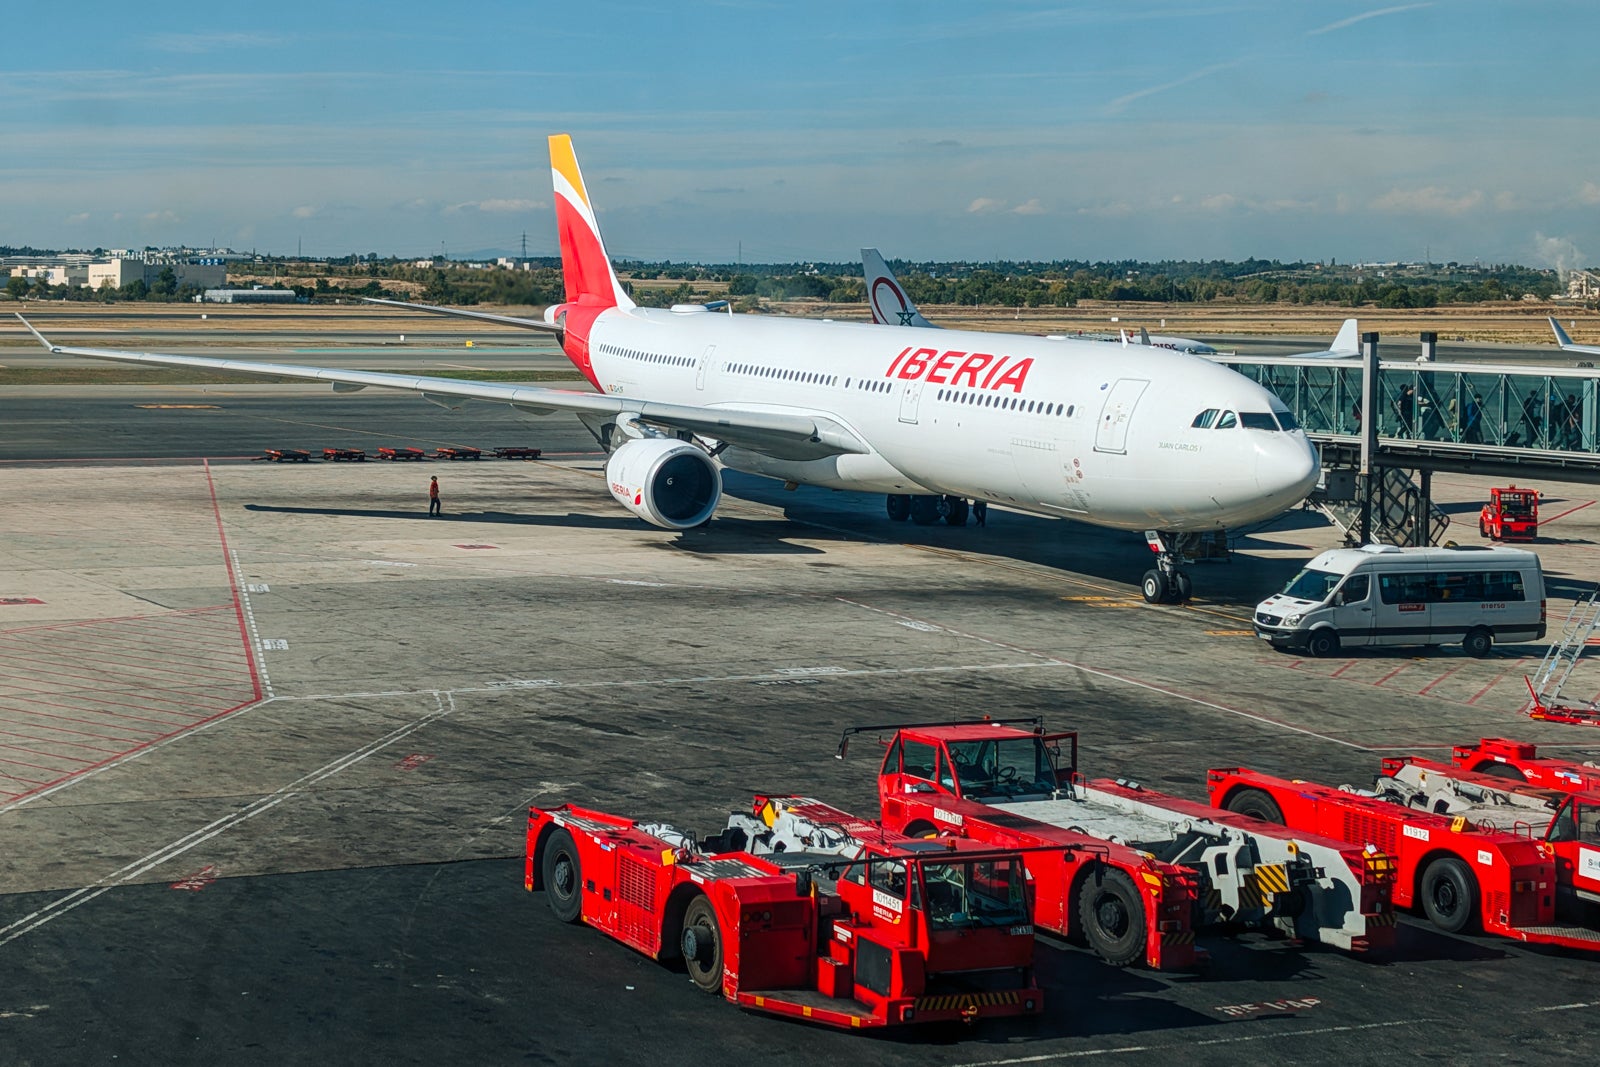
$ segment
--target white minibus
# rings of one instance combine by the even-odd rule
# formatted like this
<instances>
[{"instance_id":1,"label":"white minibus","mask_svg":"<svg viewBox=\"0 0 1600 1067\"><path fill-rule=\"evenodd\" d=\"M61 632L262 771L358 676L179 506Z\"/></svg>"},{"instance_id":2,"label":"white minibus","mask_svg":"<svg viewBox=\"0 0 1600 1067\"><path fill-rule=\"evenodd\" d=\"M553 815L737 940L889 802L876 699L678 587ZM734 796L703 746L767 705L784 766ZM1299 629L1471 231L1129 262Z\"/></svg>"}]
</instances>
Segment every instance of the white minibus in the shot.
<instances>
[{"instance_id":1,"label":"white minibus","mask_svg":"<svg viewBox=\"0 0 1600 1067\"><path fill-rule=\"evenodd\" d=\"M1527 550L1499 547L1404 548L1374 544L1355 549L1330 550L1315 557L1282 591L1259 603L1254 616L1255 633L1279 649L1299 649L1313 656L1330 656L1343 647L1461 643L1467 655L1485 657L1495 642L1537 640L1546 634L1545 592L1539 556Z\"/></svg>"}]
</instances>

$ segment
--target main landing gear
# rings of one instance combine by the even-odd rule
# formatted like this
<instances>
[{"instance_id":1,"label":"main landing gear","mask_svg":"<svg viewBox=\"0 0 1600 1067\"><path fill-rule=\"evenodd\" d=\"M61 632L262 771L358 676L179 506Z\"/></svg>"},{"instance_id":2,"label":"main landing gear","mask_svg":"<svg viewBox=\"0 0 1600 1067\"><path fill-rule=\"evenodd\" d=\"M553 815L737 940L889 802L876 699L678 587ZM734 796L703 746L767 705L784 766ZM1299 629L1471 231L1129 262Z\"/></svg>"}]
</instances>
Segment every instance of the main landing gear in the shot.
<instances>
[{"instance_id":1,"label":"main landing gear","mask_svg":"<svg viewBox=\"0 0 1600 1067\"><path fill-rule=\"evenodd\" d=\"M1146 531L1146 538L1151 550L1157 554L1156 568L1146 572L1141 583L1141 591L1146 602L1154 604L1187 602L1192 596L1192 581L1182 566L1193 559L1186 551L1199 544L1204 535L1163 531Z\"/></svg>"},{"instance_id":2,"label":"main landing gear","mask_svg":"<svg viewBox=\"0 0 1600 1067\"><path fill-rule=\"evenodd\" d=\"M951 496L890 494L886 498L886 509L889 518L894 521L905 521L909 519L917 525L930 526L942 521L952 526L965 526L968 520L969 506L967 499Z\"/></svg>"}]
</instances>

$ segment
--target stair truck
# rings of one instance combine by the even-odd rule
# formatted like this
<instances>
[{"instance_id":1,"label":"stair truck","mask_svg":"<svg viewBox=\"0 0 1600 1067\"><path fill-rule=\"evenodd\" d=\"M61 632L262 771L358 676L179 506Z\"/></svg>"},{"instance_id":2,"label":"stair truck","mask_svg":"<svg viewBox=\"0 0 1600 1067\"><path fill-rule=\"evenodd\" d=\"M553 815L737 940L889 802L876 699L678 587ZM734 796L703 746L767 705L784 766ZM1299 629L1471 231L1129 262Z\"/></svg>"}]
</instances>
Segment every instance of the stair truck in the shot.
<instances>
[{"instance_id":1,"label":"stair truck","mask_svg":"<svg viewBox=\"0 0 1600 1067\"><path fill-rule=\"evenodd\" d=\"M1026 857L1034 884L1034 923L1042 929L1084 941L1107 962L1121 967L1141 960L1157 970L1186 967L1196 963L1195 927L1250 924L1353 951L1385 948L1392 943L1395 917L1389 895L1393 864L1383 853L1225 813L1124 780L1089 780L1079 774L1077 732L1046 733L1041 718L865 727L846 731L841 753L853 732L892 732L879 773L879 791L883 822L912 836L953 834L995 847L1056 848L1062 855L1030 850Z\"/></svg>"},{"instance_id":2,"label":"stair truck","mask_svg":"<svg viewBox=\"0 0 1600 1067\"><path fill-rule=\"evenodd\" d=\"M682 965L696 985L742 1007L848 1030L1038 1014L1044 1001L1034 976L1034 936L1029 918L1027 870L1018 852L961 841L930 841L905 837L806 797L757 797L750 812L733 812L725 829L703 840L665 823L640 822L571 805L529 809L524 886L543 890L554 915L569 923L582 922L663 963Z\"/></svg>"},{"instance_id":3,"label":"stair truck","mask_svg":"<svg viewBox=\"0 0 1600 1067\"><path fill-rule=\"evenodd\" d=\"M1505 787L1505 780L1452 769L1458 780L1475 779L1451 802L1440 805L1445 793L1427 787L1426 778L1437 776L1445 764L1425 765L1411 759L1386 759L1373 791L1321 785L1297 779L1291 781L1242 768L1219 768L1207 772L1211 801L1216 807L1288 825L1291 829L1323 833L1362 847L1372 846L1394 856L1397 866L1393 897L1397 906L1417 908L1439 929L1452 934L1481 928L1484 932L1526 942L1592 950L1600 949L1600 935L1592 924L1571 922L1560 902L1562 877L1558 860L1557 809L1522 810L1488 798L1489 786Z\"/></svg>"}]
</instances>

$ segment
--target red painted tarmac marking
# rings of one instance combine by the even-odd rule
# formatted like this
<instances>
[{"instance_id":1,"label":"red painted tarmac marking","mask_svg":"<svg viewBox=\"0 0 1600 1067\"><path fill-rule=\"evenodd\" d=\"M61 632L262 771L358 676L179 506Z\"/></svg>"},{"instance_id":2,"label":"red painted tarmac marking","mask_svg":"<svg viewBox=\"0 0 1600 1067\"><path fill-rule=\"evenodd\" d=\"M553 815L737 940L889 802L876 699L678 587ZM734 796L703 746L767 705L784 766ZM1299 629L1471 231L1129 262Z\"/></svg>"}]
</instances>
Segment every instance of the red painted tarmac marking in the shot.
<instances>
[{"instance_id":1,"label":"red painted tarmac marking","mask_svg":"<svg viewBox=\"0 0 1600 1067\"><path fill-rule=\"evenodd\" d=\"M1578 505L1551 517L1545 517L1541 516L1539 522L1541 526L1544 526L1566 516L1595 504L1597 500L1591 500L1579 505Z\"/></svg>"},{"instance_id":2,"label":"red painted tarmac marking","mask_svg":"<svg viewBox=\"0 0 1600 1067\"><path fill-rule=\"evenodd\" d=\"M1512 666L1498 674L1472 697L1468 699L1465 703L1472 705L1508 676L1518 666L1526 662L1526 658L1519 658L1513 662Z\"/></svg>"},{"instance_id":3,"label":"red painted tarmac marking","mask_svg":"<svg viewBox=\"0 0 1600 1067\"><path fill-rule=\"evenodd\" d=\"M205 474L223 557L229 580L229 585L243 649L253 688L255 701L262 699L263 692L256 655L247 627L243 603L239 593L239 587L227 541L210 467L208 460L204 465Z\"/></svg>"},{"instance_id":4,"label":"red painted tarmac marking","mask_svg":"<svg viewBox=\"0 0 1600 1067\"><path fill-rule=\"evenodd\" d=\"M1433 689L1448 679L1460 670L1464 664L1451 669L1418 691L1418 695L1426 695Z\"/></svg>"},{"instance_id":5,"label":"red painted tarmac marking","mask_svg":"<svg viewBox=\"0 0 1600 1067\"><path fill-rule=\"evenodd\" d=\"M33 597L17 596L0 597L0 606L42 605L46 603L41 599Z\"/></svg>"},{"instance_id":6,"label":"red painted tarmac marking","mask_svg":"<svg viewBox=\"0 0 1600 1067\"><path fill-rule=\"evenodd\" d=\"M0 755L0 762L14 766L26 767L54 774L59 774L63 773L61 768L30 763L26 761L8 759Z\"/></svg>"},{"instance_id":7,"label":"red painted tarmac marking","mask_svg":"<svg viewBox=\"0 0 1600 1067\"><path fill-rule=\"evenodd\" d=\"M123 670L134 668L141 674L158 674L181 678L192 678L203 673L207 665L191 664L187 661L179 661L186 669L180 669L151 666L148 657L157 652L157 648L144 646L145 656L141 657L130 651L128 655L120 655L113 653L97 653L86 650L74 650L70 663L101 664ZM58 671L52 672L68 677L94 678L104 676L99 672L80 672L76 674Z\"/></svg>"},{"instance_id":8,"label":"red painted tarmac marking","mask_svg":"<svg viewBox=\"0 0 1600 1067\"><path fill-rule=\"evenodd\" d=\"M1329 676L1335 679L1339 677L1356 664L1356 660L1352 659L1347 661L1344 666L1340 667Z\"/></svg>"},{"instance_id":9,"label":"red painted tarmac marking","mask_svg":"<svg viewBox=\"0 0 1600 1067\"><path fill-rule=\"evenodd\" d=\"M153 718L148 718L119 711L107 711L103 714L108 718L138 722L146 722L159 727L170 727L172 723ZM39 699L33 702L49 707L61 708L66 711L84 714L94 714L94 709L75 706L48 700ZM119 705L160 714L156 709L146 708L136 705ZM93 725L89 720L76 720Z\"/></svg>"},{"instance_id":10,"label":"red painted tarmac marking","mask_svg":"<svg viewBox=\"0 0 1600 1067\"><path fill-rule=\"evenodd\" d=\"M42 737L37 734L30 734L0 729L0 735L18 737L33 742L54 745L76 747L103 754L111 754L121 750L90 745L85 743ZM85 734L81 736L92 736L102 740L110 740L105 738L100 738L96 735ZM1 723L8 720L0 720Z\"/></svg>"},{"instance_id":11,"label":"red painted tarmac marking","mask_svg":"<svg viewBox=\"0 0 1600 1067\"><path fill-rule=\"evenodd\" d=\"M37 718L45 718L76 722L91 726L105 726L109 724L33 711L29 708L9 707L0 704L0 710L7 711L17 714ZM59 727L46 724L42 728L58 732L70 732L99 739L122 743L137 744L141 739L137 737L124 737L114 734L73 731L68 728ZM0 719L0 721L19 726L27 726L31 724L9 719Z\"/></svg>"},{"instance_id":12,"label":"red painted tarmac marking","mask_svg":"<svg viewBox=\"0 0 1600 1067\"><path fill-rule=\"evenodd\" d=\"M205 889L217 880L217 867L213 865L207 865L199 870L171 884L170 888L174 890L197 892Z\"/></svg>"},{"instance_id":13,"label":"red painted tarmac marking","mask_svg":"<svg viewBox=\"0 0 1600 1067\"><path fill-rule=\"evenodd\" d=\"M1403 663L1374 683L1371 683L1376 687L1381 687L1388 681L1400 673L1408 664Z\"/></svg>"}]
</instances>

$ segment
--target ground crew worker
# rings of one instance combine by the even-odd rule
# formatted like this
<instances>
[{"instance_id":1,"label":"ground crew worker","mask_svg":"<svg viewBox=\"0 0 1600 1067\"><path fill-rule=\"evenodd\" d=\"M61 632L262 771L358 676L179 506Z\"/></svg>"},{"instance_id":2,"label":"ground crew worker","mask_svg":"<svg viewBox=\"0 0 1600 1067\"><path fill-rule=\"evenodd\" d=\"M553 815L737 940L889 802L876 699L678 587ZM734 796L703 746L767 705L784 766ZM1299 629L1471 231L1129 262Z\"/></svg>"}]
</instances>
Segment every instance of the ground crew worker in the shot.
<instances>
[{"instance_id":1,"label":"ground crew worker","mask_svg":"<svg viewBox=\"0 0 1600 1067\"><path fill-rule=\"evenodd\" d=\"M437 477L435 476L430 479L429 494L429 516L438 515L442 516L442 512L438 482Z\"/></svg>"},{"instance_id":2,"label":"ground crew worker","mask_svg":"<svg viewBox=\"0 0 1600 1067\"><path fill-rule=\"evenodd\" d=\"M977 526L982 527L986 526L987 508L987 501L980 499L973 501L971 512Z\"/></svg>"}]
</instances>

